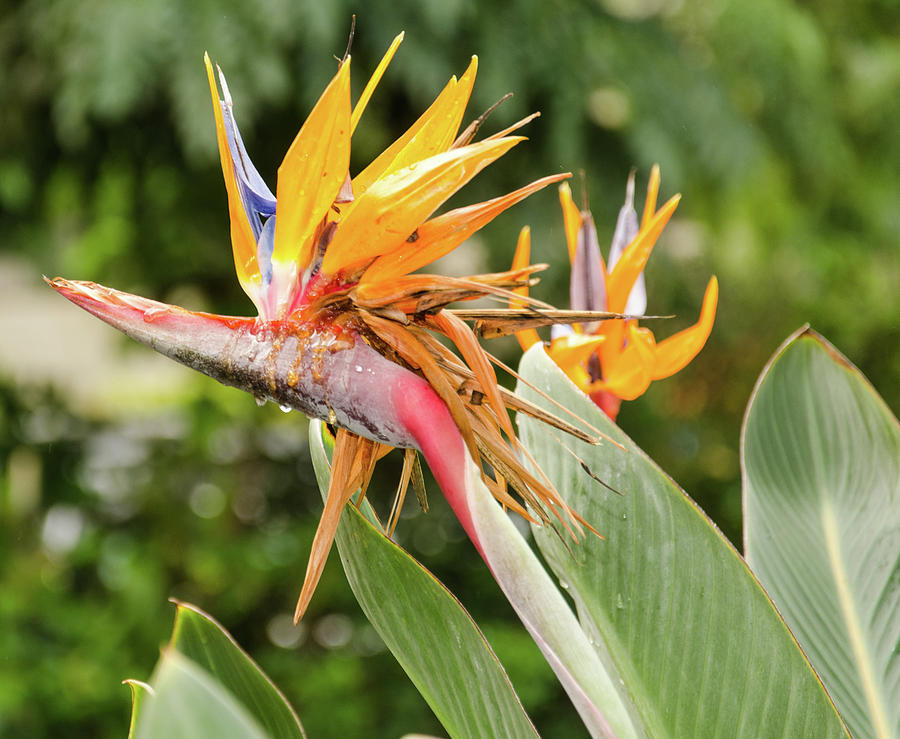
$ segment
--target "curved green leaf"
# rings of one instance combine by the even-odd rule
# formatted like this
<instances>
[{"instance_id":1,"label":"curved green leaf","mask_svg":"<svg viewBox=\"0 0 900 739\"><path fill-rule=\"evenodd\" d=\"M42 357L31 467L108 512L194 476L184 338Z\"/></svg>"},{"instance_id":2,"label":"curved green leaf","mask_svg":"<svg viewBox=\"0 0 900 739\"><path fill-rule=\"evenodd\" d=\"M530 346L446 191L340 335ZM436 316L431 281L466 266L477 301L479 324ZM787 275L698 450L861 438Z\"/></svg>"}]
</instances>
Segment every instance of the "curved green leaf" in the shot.
<instances>
[{"instance_id":1,"label":"curved green leaf","mask_svg":"<svg viewBox=\"0 0 900 739\"><path fill-rule=\"evenodd\" d=\"M241 704L210 674L174 649L168 648L164 653L152 681L154 693L144 698L135 736L139 739L172 739L176 737L189 737L193 739L268 739L268 735Z\"/></svg>"},{"instance_id":2,"label":"curved green leaf","mask_svg":"<svg viewBox=\"0 0 900 739\"><path fill-rule=\"evenodd\" d=\"M781 618L737 552L689 498L557 368L539 345L527 352L520 367L521 376L593 426L625 445L623 450L609 443L591 447L520 414L518 420L522 440L568 503L607 539L589 534L577 541L546 527L533 530L541 551L575 602L582 624L605 663L619 674L631 708L646 735L656 737L715 736L739 737L786 736L846 736L846 731L831 702ZM520 381L517 393L557 414L560 409ZM619 492L613 492L593 480L584 467Z\"/></svg>"},{"instance_id":3,"label":"curved green leaf","mask_svg":"<svg viewBox=\"0 0 900 739\"><path fill-rule=\"evenodd\" d=\"M762 374L748 408L742 439L742 461L744 473L745 547L747 558L816 668L855 737L900 737L900 425L870 384L837 350L815 333L804 328L778 350Z\"/></svg>"},{"instance_id":4,"label":"curved green leaf","mask_svg":"<svg viewBox=\"0 0 900 739\"><path fill-rule=\"evenodd\" d=\"M132 709L128 735L128 739L134 739L137 726L141 716L145 700L153 695L153 689L148 683L133 679L127 679L122 682L130 686L132 697Z\"/></svg>"},{"instance_id":5,"label":"curved green leaf","mask_svg":"<svg viewBox=\"0 0 900 739\"><path fill-rule=\"evenodd\" d=\"M471 618L454 596L430 573L386 536L352 504L344 509L335 539L349 583L365 614L451 736L458 737L537 737L536 732L496 656ZM329 463L322 437L322 423L313 420L310 424L310 448L317 479L324 496L330 476ZM369 510L365 500L361 508Z\"/></svg>"},{"instance_id":6,"label":"curved green leaf","mask_svg":"<svg viewBox=\"0 0 900 739\"><path fill-rule=\"evenodd\" d=\"M206 670L245 707L273 739L295 739L305 736L299 719L284 696L253 660L234 640L228 632L209 615L190 604L174 601L177 608L171 646Z\"/></svg>"}]
</instances>

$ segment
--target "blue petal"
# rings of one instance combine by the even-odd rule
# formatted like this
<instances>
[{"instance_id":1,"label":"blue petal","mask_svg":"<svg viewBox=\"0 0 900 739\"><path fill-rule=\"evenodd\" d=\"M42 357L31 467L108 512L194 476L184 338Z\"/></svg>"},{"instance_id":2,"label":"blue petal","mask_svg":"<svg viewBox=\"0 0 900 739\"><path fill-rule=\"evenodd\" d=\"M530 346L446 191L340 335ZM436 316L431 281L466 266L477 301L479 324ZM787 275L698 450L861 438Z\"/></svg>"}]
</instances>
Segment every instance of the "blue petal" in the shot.
<instances>
[{"instance_id":1,"label":"blue petal","mask_svg":"<svg viewBox=\"0 0 900 739\"><path fill-rule=\"evenodd\" d=\"M253 164L244 145L234 118L232 99L223 74L219 71L219 77L224 97L221 103L227 139L241 199L255 237L259 241L262 228L262 220L275 214L276 199Z\"/></svg>"},{"instance_id":2,"label":"blue petal","mask_svg":"<svg viewBox=\"0 0 900 739\"><path fill-rule=\"evenodd\" d=\"M262 227L258 240L257 257L258 263L265 287L270 284L272 277L272 257L274 246L274 242L275 224L276 220L275 216L270 216Z\"/></svg>"}]
</instances>

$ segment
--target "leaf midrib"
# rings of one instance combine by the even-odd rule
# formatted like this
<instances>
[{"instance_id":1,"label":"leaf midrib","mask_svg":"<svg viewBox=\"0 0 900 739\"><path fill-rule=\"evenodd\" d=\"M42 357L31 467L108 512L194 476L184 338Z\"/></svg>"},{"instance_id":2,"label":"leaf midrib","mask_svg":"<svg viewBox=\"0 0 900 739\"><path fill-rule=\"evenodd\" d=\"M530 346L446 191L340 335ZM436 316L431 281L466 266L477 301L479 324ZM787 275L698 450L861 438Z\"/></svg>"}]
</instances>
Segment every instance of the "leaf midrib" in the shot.
<instances>
[{"instance_id":1,"label":"leaf midrib","mask_svg":"<svg viewBox=\"0 0 900 739\"><path fill-rule=\"evenodd\" d=\"M839 606L844 619L865 696L871 711L871 718L876 735L883 739L889 739L891 735L883 699L878 687L867 642L859 617L844 564L837 521L832 503L827 499L822 501L821 517L826 548L838 598Z\"/></svg>"}]
</instances>

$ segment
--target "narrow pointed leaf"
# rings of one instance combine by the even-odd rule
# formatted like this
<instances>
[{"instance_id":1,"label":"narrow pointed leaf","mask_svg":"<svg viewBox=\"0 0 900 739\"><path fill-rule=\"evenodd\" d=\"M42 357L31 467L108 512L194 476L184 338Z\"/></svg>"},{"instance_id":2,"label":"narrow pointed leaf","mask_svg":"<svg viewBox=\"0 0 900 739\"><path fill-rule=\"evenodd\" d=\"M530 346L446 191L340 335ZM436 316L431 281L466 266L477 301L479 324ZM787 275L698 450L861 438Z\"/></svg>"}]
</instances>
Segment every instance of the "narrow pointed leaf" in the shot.
<instances>
[{"instance_id":1,"label":"narrow pointed leaf","mask_svg":"<svg viewBox=\"0 0 900 739\"><path fill-rule=\"evenodd\" d=\"M335 539L349 583L365 614L446 729L451 737L537 736L502 666L469 615L449 591L416 561L384 535L375 523L368 502L364 500L359 510L353 505L345 506ZM313 420L310 425L310 447L320 491L327 491L330 477L328 454L322 439L322 423Z\"/></svg>"},{"instance_id":2,"label":"narrow pointed leaf","mask_svg":"<svg viewBox=\"0 0 900 739\"><path fill-rule=\"evenodd\" d=\"M518 420L522 440L571 507L607 538L590 536L572 543L545 528L535 530L535 537L546 559L575 601L581 623L601 658L626 686L630 712L644 734L655 737L716 736L741 737L786 736L847 736L847 732L823 688L777 612L736 551L688 497L569 380L546 355L543 347L535 346L524 356L519 374L624 446L624 451L610 444L592 445L566 438L521 415ZM548 402L521 382L517 391L530 401L548 408ZM591 478L582 465L620 493L610 491Z\"/></svg>"},{"instance_id":3,"label":"narrow pointed leaf","mask_svg":"<svg viewBox=\"0 0 900 739\"><path fill-rule=\"evenodd\" d=\"M746 557L816 668L855 737L900 737L900 425L863 375L821 337L806 328L794 335L778 350L762 374L748 408L742 439Z\"/></svg>"}]
</instances>

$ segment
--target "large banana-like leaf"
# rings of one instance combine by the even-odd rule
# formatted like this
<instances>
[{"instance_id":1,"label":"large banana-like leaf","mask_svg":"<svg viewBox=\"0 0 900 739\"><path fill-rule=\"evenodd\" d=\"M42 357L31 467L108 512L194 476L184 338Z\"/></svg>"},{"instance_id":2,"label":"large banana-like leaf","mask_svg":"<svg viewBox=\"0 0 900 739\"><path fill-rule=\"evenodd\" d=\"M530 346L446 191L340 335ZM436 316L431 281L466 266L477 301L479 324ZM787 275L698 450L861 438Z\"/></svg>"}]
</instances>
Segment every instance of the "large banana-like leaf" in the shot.
<instances>
[{"instance_id":1,"label":"large banana-like leaf","mask_svg":"<svg viewBox=\"0 0 900 739\"><path fill-rule=\"evenodd\" d=\"M364 612L451 737L537 737L536 733L502 666L474 622L456 598L429 572L393 542L353 504L344 509L335 539L349 583ZM319 420L310 422L310 449L320 490L327 491L330 477L330 467ZM360 508L372 515L365 500Z\"/></svg>"},{"instance_id":2,"label":"large banana-like leaf","mask_svg":"<svg viewBox=\"0 0 900 739\"><path fill-rule=\"evenodd\" d=\"M806 328L793 336L778 350L761 375L746 415L742 444L746 556L825 683L855 737L900 737L900 425L870 384L835 348Z\"/></svg>"},{"instance_id":3,"label":"large banana-like leaf","mask_svg":"<svg viewBox=\"0 0 900 739\"><path fill-rule=\"evenodd\" d=\"M780 616L739 555L696 505L557 368L538 344L526 354L519 369L522 377L596 428L623 444L624 450L609 443L593 446L562 435L520 414L518 421L523 442L564 497L606 540L590 534L576 541L547 527L533 529L540 549L575 603L582 624L604 662L619 675L621 693L643 734L654 737L753 737L846 736L846 730L831 701ZM521 381L517 390L525 398L559 414L559 409ZM597 482L591 474L616 489L615 493Z\"/></svg>"}]
</instances>

